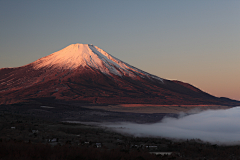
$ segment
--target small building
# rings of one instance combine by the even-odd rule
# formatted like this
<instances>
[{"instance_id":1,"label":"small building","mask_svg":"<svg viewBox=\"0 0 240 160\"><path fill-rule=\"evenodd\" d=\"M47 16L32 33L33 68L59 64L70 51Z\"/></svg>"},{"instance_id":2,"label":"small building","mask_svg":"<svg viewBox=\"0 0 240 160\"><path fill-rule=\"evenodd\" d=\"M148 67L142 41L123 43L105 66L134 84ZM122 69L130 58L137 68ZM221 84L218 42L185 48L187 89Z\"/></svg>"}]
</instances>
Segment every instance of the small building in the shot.
<instances>
[{"instance_id":1,"label":"small building","mask_svg":"<svg viewBox=\"0 0 240 160\"><path fill-rule=\"evenodd\" d=\"M163 155L161 156L167 155L171 155L173 153L171 152L149 152L150 154L159 155Z\"/></svg>"},{"instance_id":2,"label":"small building","mask_svg":"<svg viewBox=\"0 0 240 160\"><path fill-rule=\"evenodd\" d=\"M58 142L58 138L51 138L53 139L50 139L47 141L51 143Z\"/></svg>"},{"instance_id":3,"label":"small building","mask_svg":"<svg viewBox=\"0 0 240 160\"><path fill-rule=\"evenodd\" d=\"M99 148L103 147L102 146L101 143L96 143L96 147Z\"/></svg>"},{"instance_id":4,"label":"small building","mask_svg":"<svg viewBox=\"0 0 240 160\"><path fill-rule=\"evenodd\" d=\"M146 148L150 150L157 150L158 148L158 146L152 145L147 145Z\"/></svg>"},{"instance_id":5,"label":"small building","mask_svg":"<svg viewBox=\"0 0 240 160\"><path fill-rule=\"evenodd\" d=\"M32 130L32 133L38 133L40 131L36 130Z\"/></svg>"},{"instance_id":6,"label":"small building","mask_svg":"<svg viewBox=\"0 0 240 160\"><path fill-rule=\"evenodd\" d=\"M91 142L86 142L88 141L84 142L84 144L89 145L90 143Z\"/></svg>"}]
</instances>

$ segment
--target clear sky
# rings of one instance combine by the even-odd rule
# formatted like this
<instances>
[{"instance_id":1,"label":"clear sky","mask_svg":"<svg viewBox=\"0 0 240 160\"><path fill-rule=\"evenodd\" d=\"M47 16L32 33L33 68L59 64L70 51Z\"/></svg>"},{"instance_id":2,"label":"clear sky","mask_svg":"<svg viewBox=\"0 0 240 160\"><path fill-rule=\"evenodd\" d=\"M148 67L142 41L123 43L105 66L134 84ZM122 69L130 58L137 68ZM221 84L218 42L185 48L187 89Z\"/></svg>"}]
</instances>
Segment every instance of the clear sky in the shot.
<instances>
[{"instance_id":1,"label":"clear sky","mask_svg":"<svg viewBox=\"0 0 240 160\"><path fill-rule=\"evenodd\" d=\"M240 15L240 0L154 0L150 1L144 0L83 0L67 0L43 0L39 1L35 0L11 0L3 1L0 1L0 68L21 66L32 62L44 56L46 56L73 43L86 43L96 45L112 55L138 68L165 79L178 80L189 83L209 93L219 97L223 96L235 99L240 100Z\"/></svg>"}]
</instances>

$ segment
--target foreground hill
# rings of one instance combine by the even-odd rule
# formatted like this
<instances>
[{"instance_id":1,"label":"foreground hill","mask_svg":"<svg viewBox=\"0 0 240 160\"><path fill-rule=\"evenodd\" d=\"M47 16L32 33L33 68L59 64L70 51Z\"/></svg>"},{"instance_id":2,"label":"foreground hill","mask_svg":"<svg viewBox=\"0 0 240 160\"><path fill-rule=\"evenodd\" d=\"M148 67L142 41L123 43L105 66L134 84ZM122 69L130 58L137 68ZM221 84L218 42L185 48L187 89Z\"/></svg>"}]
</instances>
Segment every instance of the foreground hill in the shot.
<instances>
[{"instance_id":1,"label":"foreground hill","mask_svg":"<svg viewBox=\"0 0 240 160\"><path fill-rule=\"evenodd\" d=\"M116 104L137 103L148 104L179 105L222 105L235 106L240 105L239 101L231 100L227 98L220 98L212 96L189 84L178 81L174 81L166 80L143 71L132 66L112 56L98 47L93 45L85 44L72 44L63 49L22 67L12 68L4 68L0 69L0 104L9 104L37 99L44 99L77 103L100 104Z\"/></svg>"}]
</instances>

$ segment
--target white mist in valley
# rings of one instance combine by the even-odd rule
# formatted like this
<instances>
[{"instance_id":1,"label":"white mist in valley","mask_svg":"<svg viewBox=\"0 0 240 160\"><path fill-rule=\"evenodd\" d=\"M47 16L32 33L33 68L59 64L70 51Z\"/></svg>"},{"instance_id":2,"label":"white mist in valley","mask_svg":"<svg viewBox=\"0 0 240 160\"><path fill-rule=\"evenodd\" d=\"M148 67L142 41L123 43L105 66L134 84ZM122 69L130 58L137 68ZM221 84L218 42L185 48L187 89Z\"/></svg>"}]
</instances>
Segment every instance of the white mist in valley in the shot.
<instances>
[{"instance_id":1,"label":"white mist in valley","mask_svg":"<svg viewBox=\"0 0 240 160\"><path fill-rule=\"evenodd\" d=\"M240 107L234 107L234 108L223 110L209 110L196 113L188 115L189 114L180 114L178 118L166 117L160 122L151 124L140 124L123 122L123 123L108 124L104 124L104 126L115 130L122 133L125 133L140 137L162 137L178 139L200 139L207 142L221 144L240 144Z\"/></svg>"}]
</instances>

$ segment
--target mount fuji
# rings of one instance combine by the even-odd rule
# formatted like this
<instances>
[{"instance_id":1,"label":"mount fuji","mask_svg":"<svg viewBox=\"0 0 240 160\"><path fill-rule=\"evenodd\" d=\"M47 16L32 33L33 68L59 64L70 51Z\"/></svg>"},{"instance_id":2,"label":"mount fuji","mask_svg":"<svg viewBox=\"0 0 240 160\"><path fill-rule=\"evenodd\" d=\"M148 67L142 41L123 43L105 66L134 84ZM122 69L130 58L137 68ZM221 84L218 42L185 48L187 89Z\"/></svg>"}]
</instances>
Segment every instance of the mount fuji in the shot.
<instances>
[{"instance_id":1,"label":"mount fuji","mask_svg":"<svg viewBox=\"0 0 240 160\"><path fill-rule=\"evenodd\" d=\"M47 99L53 101L62 101L70 103L107 104L152 104L175 105L228 105L232 106L239 105L240 102L226 98L220 98L212 96L189 84L178 81L172 81L161 78L143 71L128 64L112 56L98 47L90 44L71 44L65 48L24 66L13 68L4 68L0 69L0 104L10 104L29 101L36 99Z\"/></svg>"}]
</instances>

